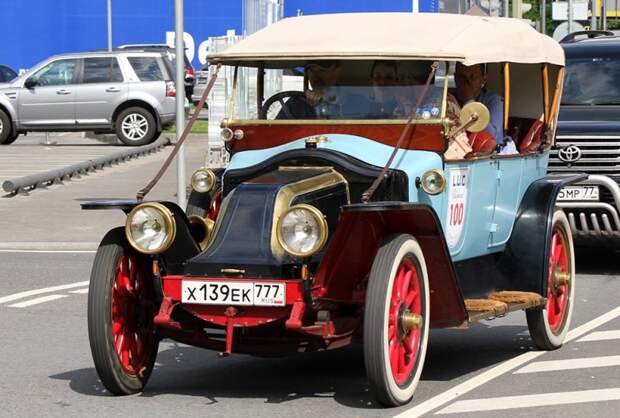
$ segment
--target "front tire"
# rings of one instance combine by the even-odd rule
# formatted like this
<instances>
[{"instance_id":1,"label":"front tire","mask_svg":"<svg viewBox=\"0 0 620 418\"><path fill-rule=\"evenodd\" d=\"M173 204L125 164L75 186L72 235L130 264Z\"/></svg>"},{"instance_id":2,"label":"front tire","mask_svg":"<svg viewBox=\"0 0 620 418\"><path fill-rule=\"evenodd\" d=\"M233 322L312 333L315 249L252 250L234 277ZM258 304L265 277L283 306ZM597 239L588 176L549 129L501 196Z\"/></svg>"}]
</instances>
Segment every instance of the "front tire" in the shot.
<instances>
[{"instance_id":1,"label":"front tire","mask_svg":"<svg viewBox=\"0 0 620 418\"><path fill-rule=\"evenodd\" d=\"M13 136L12 133L11 119L7 113L0 109L0 145L7 145L13 142L17 137L17 135Z\"/></svg>"},{"instance_id":2,"label":"front tire","mask_svg":"<svg viewBox=\"0 0 620 418\"><path fill-rule=\"evenodd\" d=\"M553 350L562 346L568 332L573 311L575 286L575 263L573 242L569 222L563 211L559 210L554 213L552 220L552 232L549 252L548 271L547 302L545 306L526 311L527 323L533 343L539 348L545 350Z\"/></svg>"},{"instance_id":3,"label":"front tire","mask_svg":"<svg viewBox=\"0 0 620 418\"><path fill-rule=\"evenodd\" d=\"M425 358L428 339L430 312L428 277L423 253L415 238L405 233L388 237L378 251L372 266L369 278L364 315L364 355L366 370L370 385L380 403L387 406L400 406L410 401L418 384Z\"/></svg>"},{"instance_id":4,"label":"front tire","mask_svg":"<svg viewBox=\"0 0 620 418\"><path fill-rule=\"evenodd\" d=\"M116 133L120 141L129 146L139 146L147 144L153 141L157 132L156 122L154 116L147 110L141 107L131 107L122 111L118 116L116 120Z\"/></svg>"},{"instance_id":5,"label":"front tire","mask_svg":"<svg viewBox=\"0 0 620 418\"><path fill-rule=\"evenodd\" d=\"M90 346L96 370L104 386L114 395L127 395L142 391L152 372L157 354L159 340L155 333L152 320L155 314L155 291L147 257L132 250L127 243L124 233L124 228L116 228L107 233L96 253L90 280L88 303L88 327Z\"/></svg>"}]
</instances>

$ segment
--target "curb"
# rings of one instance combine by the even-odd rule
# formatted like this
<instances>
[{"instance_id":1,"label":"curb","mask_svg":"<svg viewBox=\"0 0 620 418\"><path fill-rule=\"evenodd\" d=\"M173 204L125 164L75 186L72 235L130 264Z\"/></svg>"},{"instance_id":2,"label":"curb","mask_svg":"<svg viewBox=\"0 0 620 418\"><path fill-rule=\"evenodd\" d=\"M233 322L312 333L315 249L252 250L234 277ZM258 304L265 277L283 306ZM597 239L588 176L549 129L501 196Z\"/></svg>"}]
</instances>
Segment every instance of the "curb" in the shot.
<instances>
[{"instance_id":1,"label":"curb","mask_svg":"<svg viewBox=\"0 0 620 418\"><path fill-rule=\"evenodd\" d=\"M153 143L139 147L135 147L128 150L120 151L110 155L93 159L72 165L59 169L50 170L23 177L8 180L3 183L2 187L5 192L12 194L23 193L34 189L38 187L42 187L53 184L61 184L63 180L69 180L74 177L78 177L113 164L118 164L139 156L153 153L166 146L171 144L170 138L162 138Z\"/></svg>"}]
</instances>

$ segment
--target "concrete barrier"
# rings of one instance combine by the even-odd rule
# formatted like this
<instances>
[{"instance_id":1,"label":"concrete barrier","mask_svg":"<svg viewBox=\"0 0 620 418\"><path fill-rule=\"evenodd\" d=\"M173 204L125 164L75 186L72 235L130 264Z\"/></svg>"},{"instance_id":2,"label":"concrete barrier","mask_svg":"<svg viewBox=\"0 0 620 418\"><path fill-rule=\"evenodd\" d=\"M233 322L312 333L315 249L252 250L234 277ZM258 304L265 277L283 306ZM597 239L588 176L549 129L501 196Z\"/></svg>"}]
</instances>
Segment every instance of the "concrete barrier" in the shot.
<instances>
[{"instance_id":1,"label":"concrete barrier","mask_svg":"<svg viewBox=\"0 0 620 418\"><path fill-rule=\"evenodd\" d=\"M62 182L64 180L69 180L73 177L77 177L113 164L117 164L139 156L150 154L171 143L170 138L162 138L150 144L138 147L134 147L105 156L74 164L60 169L49 170L31 175L5 181L2 186L4 191L10 194L14 194L35 189L35 188Z\"/></svg>"}]
</instances>

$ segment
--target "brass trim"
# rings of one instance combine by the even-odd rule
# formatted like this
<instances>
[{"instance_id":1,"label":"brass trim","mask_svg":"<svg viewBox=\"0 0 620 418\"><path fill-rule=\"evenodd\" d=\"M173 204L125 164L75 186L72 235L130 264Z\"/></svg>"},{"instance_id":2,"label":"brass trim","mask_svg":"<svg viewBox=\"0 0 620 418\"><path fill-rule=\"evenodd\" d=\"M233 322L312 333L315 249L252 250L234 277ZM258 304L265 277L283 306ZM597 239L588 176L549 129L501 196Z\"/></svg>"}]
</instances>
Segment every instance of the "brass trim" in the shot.
<instances>
[{"instance_id":1,"label":"brass trim","mask_svg":"<svg viewBox=\"0 0 620 418\"><path fill-rule=\"evenodd\" d=\"M407 333L415 329L420 328L423 322L422 316L408 311L405 311L402 316L401 320L403 330Z\"/></svg>"},{"instance_id":2,"label":"brass trim","mask_svg":"<svg viewBox=\"0 0 620 418\"><path fill-rule=\"evenodd\" d=\"M424 192L430 195L439 195L445 190L447 183L445 175L442 170L436 169L432 169L427 171L423 174L421 179L420 184ZM425 187L425 179L434 174L439 175L442 180L441 186L438 191L432 192Z\"/></svg>"},{"instance_id":3,"label":"brass trim","mask_svg":"<svg viewBox=\"0 0 620 418\"><path fill-rule=\"evenodd\" d=\"M236 190L234 188L222 201L218 215L214 223L213 231L210 235L209 240L203 251L205 251L210 246L214 239L217 235L219 231L222 221L224 218L227 211L231 196L233 196Z\"/></svg>"},{"instance_id":4,"label":"brass trim","mask_svg":"<svg viewBox=\"0 0 620 418\"><path fill-rule=\"evenodd\" d=\"M226 118L221 121L220 128L226 128L232 126L261 125L323 125L403 125L407 124L407 120L403 119L345 119L341 120L335 119L325 119L321 120L313 119L283 119L273 120L253 119L239 120ZM441 125L444 121L440 118L438 119L413 119L410 124L417 125Z\"/></svg>"},{"instance_id":5,"label":"brass trim","mask_svg":"<svg viewBox=\"0 0 620 418\"><path fill-rule=\"evenodd\" d=\"M195 170L191 177L191 186L193 190L199 193L207 193L211 191L214 187L217 181L217 177L213 171L204 167L202 167L196 170ZM196 182L195 177L199 172L203 172L207 175L208 179L208 186L207 190L201 191L196 189Z\"/></svg>"},{"instance_id":6,"label":"brass trim","mask_svg":"<svg viewBox=\"0 0 620 418\"><path fill-rule=\"evenodd\" d=\"M328 235L328 226L325 217L319 209L311 205L305 204L297 204L287 209L278 219L276 226L276 238L279 244L285 251L294 256L300 258L309 257L320 251L327 241ZM304 210L309 211L316 220L319 227L319 231L320 235L316 245L309 251L304 253L295 251L289 248L284 241L281 234L281 225L286 215L290 212L296 210Z\"/></svg>"},{"instance_id":7,"label":"brass trim","mask_svg":"<svg viewBox=\"0 0 620 418\"><path fill-rule=\"evenodd\" d=\"M543 64L542 73L543 91L544 121L546 125L549 120L549 75L548 64Z\"/></svg>"},{"instance_id":8,"label":"brass trim","mask_svg":"<svg viewBox=\"0 0 620 418\"><path fill-rule=\"evenodd\" d=\"M224 274L245 274L245 269L227 268L223 268L219 271Z\"/></svg>"},{"instance_id":9,"label":"brass trim","mask_svg":"<svg viewBox=\"0 0 620 418\"><path fill-rule=\"evenodd\" d=\"M278 221L290 206L295 197L321 189L343 183L346 189L346 193L347 203L350 203L350 195L348 182L343 176L332 168L327 167L326 173L293 183L288 184L281 188L275 198L273 220L271 234L271 249L273 254L276 259L282 259L284 255L284 249L277 240ZM308 169L305 167L299 167L299 169ZM287 170L292 170L292 168L287 168Z\"/></svg>"},{"instance_id":10,"label":"brass trim","mask_svg":"<svg viewBox=\"0 0 620 418\"><path fill-rule=\"evenodd\" d=\"M197 225L201 226L204 230L204 238L199 244L201 251L204 251L207 247L210 241L211 236L214 228L215 223L213 220L196 215L191 215L187 218L190 225Z\"/></svg>"},{"instance_id":11,"label":"brass trim","mask_svg":"<svg viewBox=\"0 0 620 418\"><path fill-rule=\"evenodd\" d=\"M174 219L174 216L170 210L160 203L156 202L145 202L147 203L142 203L134 207L127 216L125 226L125 234L128 241L134 249L144 254L159 254L167 250L173 242L176 235L176 223ZM163 217L167 228L170 232L160 247L154 250L147 250L140 247L131 235L131 221L136 212L147 207L160 211Z\"/></svg>"},{"instance_id":12,"label":"brass trim","mask_svg":"<svg viewBox=\"0 0 620 418\"><path fill-rule=\"evenodd\" d=\"M510 64L506 62L504 65L504 122L503 120L504 126L504 131L505 133L508 129L510 105L510 85L511 81L510 74Z\"/></svg>"}]
</instances>

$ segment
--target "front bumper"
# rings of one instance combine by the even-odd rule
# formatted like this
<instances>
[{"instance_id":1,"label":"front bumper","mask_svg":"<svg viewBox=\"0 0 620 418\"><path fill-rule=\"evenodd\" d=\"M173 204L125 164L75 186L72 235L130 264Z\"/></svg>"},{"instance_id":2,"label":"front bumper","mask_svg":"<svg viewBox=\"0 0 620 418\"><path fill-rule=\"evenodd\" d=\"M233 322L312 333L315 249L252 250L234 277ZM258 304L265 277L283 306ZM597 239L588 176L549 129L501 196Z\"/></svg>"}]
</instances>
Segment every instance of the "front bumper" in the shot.
<instances>
[{"instance_id":1,"label":"front bumper","mask_svg":"<svg viewBox=\"0 0 620 418\"><path fill-rule=\"evenodd\" d=\"M602 196L605 190L611 198L602 201L558 202L557 206L563 209L567 214L575 242L579 244L600 243L601 239L611 239L620 241L620 218L619 214L620 202L620 187L618 183L609 177L601 175L590 175L587 180L577 185L596 185L600 187Z\"/></svg>"}]
</instances>

